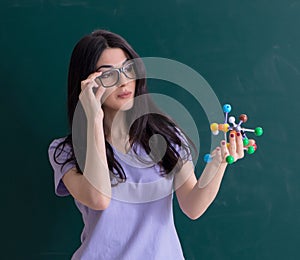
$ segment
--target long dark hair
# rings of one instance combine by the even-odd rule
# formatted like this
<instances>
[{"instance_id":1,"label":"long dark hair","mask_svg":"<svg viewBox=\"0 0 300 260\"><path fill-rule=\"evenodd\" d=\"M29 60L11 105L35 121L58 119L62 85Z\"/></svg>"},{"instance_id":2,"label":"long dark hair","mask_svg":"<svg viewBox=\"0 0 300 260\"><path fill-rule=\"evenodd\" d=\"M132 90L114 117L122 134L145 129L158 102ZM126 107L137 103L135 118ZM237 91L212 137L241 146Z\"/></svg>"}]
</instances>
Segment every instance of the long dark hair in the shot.
<instances>
[{"instance_id":1,"label":"long dark hair","mask_svg":"<svg viewBox=\"0 0 300 260\"><path fill-rule=\"evenodd\" d=\"M142 106L148 111L157 111L157 113L151 112L137 118L131 126L129 132L129 140L132 147L138 147L132 144L139 144L146 152L152 156L154 161L159 155L159 151L155 152L151 151L149 141L152 141L151 147L155 147L160 141L156 138L150 137L160 135L165 139L166 145L166 151L161 160L156 162L161 168L162 175L166 175L172 172L177 172L181 169L184 160L191 155L191 148L195 150L195 147L189 138L185 136L183 137L183 132L172 119L162 113L155 105L149 97L149 95L145 95ZM122 49L127 56L131 59L139 59L140 57L126 41L121 36L105 30L97 30L82 38L76 45L72 53L69 66L68 81L68 118L70 130L72 128L73 118L74 114L81 90L81 81L85 80L91 73L95 72L97 63L103 51L109 47ZM82 173L75 156L72 140L72 132L56 147L54 154L54 160L63 166L67 163L71 161L75 162L78 173ZM108 166L111 173L118 177L119 181L126 181L126 175L120 164L116 159L111 145L106 140L106 151ZM145 77L136 80L135 97L148 93ZM65 162L56 161L63 149L68 144L71 148L68 158ZM134 102L133 108L126 112L126 117L133 116L136 111L134 108L140 106L136 102L142 102L138 100ZM185 159L179 154L178 147L184 151Z\"/></svg>"}]
</instances>

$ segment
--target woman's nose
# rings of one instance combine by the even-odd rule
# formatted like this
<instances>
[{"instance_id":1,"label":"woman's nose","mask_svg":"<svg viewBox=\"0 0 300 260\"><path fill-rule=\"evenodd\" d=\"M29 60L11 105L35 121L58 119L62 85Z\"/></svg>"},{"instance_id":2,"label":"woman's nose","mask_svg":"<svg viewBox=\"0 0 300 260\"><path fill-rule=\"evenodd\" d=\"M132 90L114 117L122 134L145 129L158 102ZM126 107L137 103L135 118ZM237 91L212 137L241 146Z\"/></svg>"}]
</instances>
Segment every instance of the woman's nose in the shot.
<instances>
[{"instance_id":1,"label":"woman's nose","mask_svg":"<svg viewBox=\"0 0 300 260\"><path fill-rule=\"evenodd\" d=\"M118 87L122 87L127 84L130 80L124 75L125 74L121 72L120 75L118 86Z\"/></svg>"}]
</instances>

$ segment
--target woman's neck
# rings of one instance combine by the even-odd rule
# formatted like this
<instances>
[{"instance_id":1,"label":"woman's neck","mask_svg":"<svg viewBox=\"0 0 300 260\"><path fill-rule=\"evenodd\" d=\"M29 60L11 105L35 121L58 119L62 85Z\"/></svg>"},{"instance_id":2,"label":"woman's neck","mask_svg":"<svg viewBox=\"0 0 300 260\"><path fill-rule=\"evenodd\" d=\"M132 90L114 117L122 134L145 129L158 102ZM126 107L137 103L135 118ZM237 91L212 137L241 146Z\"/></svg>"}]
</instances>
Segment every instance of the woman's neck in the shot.
<instances>
[{"instance_id":1,"label":"woman's neck","mask_svg":"<svg viewBox=\"0 0 300 260\"><path fill-rule=\"evenodd\" d=\"M121 150L123 151L127 150L129 142L129 130L127 125L126 120L125 112L119 111L116 113L112 112L104 111L104 117L103 121L104 123L104 127L105 137L108 142L115 147L117 147Z\"/></svg>"}]
</instances>

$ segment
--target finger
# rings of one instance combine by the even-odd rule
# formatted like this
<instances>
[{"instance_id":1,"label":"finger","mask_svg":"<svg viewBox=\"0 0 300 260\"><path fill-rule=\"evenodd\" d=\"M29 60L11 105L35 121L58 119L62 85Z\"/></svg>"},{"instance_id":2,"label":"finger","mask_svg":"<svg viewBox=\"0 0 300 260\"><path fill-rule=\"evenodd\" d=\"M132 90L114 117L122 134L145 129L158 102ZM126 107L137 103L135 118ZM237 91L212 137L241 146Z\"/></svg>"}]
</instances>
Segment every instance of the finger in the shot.
<instances>
[{"instance_id":1,"label":"finger","mask_svg":"<svg viewBox=\"0 0 300 260\"><path fill-rule=\"evenodd\" d=\"M81 90L83 91L87 89L87 88L91 88L90 89L95 86L97 86L97 85L94 81L90 79L86 79L86 80L81 81Z\"/></svg>"},{"instance_id":2,"label":"finger","mask_svg":"<svg viewBox=\"0 0 300 260\"><path fill-rule=\"evenodd\" d=\"M256 143L254 139L249 139L248 145L244 146L247 148L250 146L252 146Z\"/></svg>"},{"instance_id":3,"label":"finger","mask_svg":"<svg viewBox=\"0 0 300 260\"><path fill-rule=\"evenodd\" d=\"M210 153L213 158L216 154L216 153L220 148L221 147L217 147Z\"/></svg>"},{"instance_id":4,"label":"finger","mask_svg":"<svg viewBox=\"0 0 300 260\"><path fill-rule=\"evenodd\" d=\"M98 87L102 86L101 82L99 78L101 76L102 72L96 72L92 74L89 76L90 79L94 81L95 85L94 87L98 88Z\"/></svg>"},{"instance_id":5,"label":"finger","mask_svg":"<svg viewBox=\"0 0 300 260\"><path fill-rule=\"evenodd\" d=\"M233 155L231 156L236 157L237 152L236 149L236 135L234 131L231 131L229 137L229 143L230 143L229 147L229 151L230 155Z\"/></svg>"},{"instance_id":6,"label":"finger","mask_svg":"<svg viewBox=\"0 0 300 260\"><path fill-rule=\"evenodd\" d=\"M105 88L101 87L103 86L98 86L98 87L97 91L95 95L97 100L100 102L101 98L103 95L105 91Z\"/></svg>"},{"instance_id":7,"label":"finger","mask_svg":"<svg viewBox=\"0 0 300 260\"><path fill-rule=\"evenodd\" d=\"M219 164L220 163L223 161L221 150L221 149L220 147L215 147L217 148L213 151L212 155L213 157L213 162L215 162Z\"/></svg>"},{"instance_id":8,"label":"finger","mask_svg":"<svg viewBox=\"0 0 300 260\"><path fill-rule=\"evenodd\" d=\"M221 150L221 148L220 147L216 147L210 154L212 158L216 156L218 152L219 153Z\"/></svg>"},{"instance_id":9,"label":"finger","mask_svg":"<svg viewBox=\"0 0 300 260\"><path fill-rule=\"evenodd\" d=\"M91 79L96 84L94 85L93 86L93 92L95 95L97 101L100 102L101 98L102 97L104 92L105 92L105 88L103 87L101 82L99 78L101 76L102 72L97 72L95 73L94 73L90 75Z\"/></svg>"},{"instance_id":10,"label":"finger","mask_svg":"<svg viewBox=\"0 0 300 260\"><path fill-rule=\"evenodd\" d=\"M82 81L81 82L81 89L83 90L88 87L92 88L93 87L97 87L101 85L100 80L97 80L97 78L103 73L101 72L97 72L90 74L87 79L86 79Z\"/></svg>"},{"instance_id":11,"label":"finger","mask_svg":"<svg viewBox=\"0 0 300 260\"><path fill-rule=\"evenodd\" d=\"M242 136L240 132L237 132L236 137L236 152L239 159L243 158L244 156L244 148Z\"/></svg>"},{"instance_id":12,"label":"finger","mask_svg":"<svg viewBox=\"0 0 300 260\"><path fill-rule=\"evenodd\" d=\"M227 147L226 141L224 140L222 141L221 142L221 155L224 162L226 161L226 157L229 155L229 151Z\"/></svg>"},{"instance_id":13,"label":"finger","mask_svg":"<svg viewBox=\"0 0 300 260\"><path fill-rule=\"evenodd\" d=\"M81 82L81 91L83 91L86 87L89 81L88 80L84 80L82 81Z\"/></svg>"},{"instance_id":14,"label":"finger","mask_svg":"<svg viewBox=\"0 0 300 260\"><path fill-rule=\"evenodd\" d=\"M87 79L89 79L93 80L98 77L101 76L102 72L100 71L96 71L98 72L95 72L89 75Z\"/></svg>"}]
</instances>

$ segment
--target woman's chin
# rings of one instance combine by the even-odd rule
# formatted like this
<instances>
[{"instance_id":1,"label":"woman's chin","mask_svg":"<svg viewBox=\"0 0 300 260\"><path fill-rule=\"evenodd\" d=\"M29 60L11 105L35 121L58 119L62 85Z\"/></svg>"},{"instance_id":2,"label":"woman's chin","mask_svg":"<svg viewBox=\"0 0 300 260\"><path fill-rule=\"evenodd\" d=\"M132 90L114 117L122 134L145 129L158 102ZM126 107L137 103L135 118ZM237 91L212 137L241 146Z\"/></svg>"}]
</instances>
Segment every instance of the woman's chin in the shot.
<instances>
[{"instance_id":1,"label":"woman's chin","mask_svg":"<svg viewBox=\"0 0 300 260\"><path fill-rule=\"evenodd\" d=\"M127 101L123 104L122 105L119 110L121 111L125 111L129 110L133 107L134 101L135 100L131 99Z\"/></svg>"}]
</instances>

